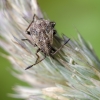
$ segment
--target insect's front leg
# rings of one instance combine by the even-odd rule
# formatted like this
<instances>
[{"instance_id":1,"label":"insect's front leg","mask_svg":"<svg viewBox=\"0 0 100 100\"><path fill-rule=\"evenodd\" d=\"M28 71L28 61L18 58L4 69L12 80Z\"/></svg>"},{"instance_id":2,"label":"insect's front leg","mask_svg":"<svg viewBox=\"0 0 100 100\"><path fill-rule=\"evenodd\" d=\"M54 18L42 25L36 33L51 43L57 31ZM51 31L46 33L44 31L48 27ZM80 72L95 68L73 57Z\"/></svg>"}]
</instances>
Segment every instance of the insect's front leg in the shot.
<instances>
[{"instance_id":1,"label":"insect's front leg","mask_svg":"<svg viewBox=\"0 0 100 100\"><path fill-rule=\"evenodd\" d=\"M27 41L31 44L33 45L33 43L28 39L20 39L23 41Z\"/></svg>"},{"instance_id":2,"label":"insect's front leg","mask_svg":"<svg viewBox=\"0 0 100 100\"><path fill-rule=\"evenodd\" d=\"M32 45L35 47L38 45L32 43L29 39L20 39L23 41L27 41Z\"/></svg>"},{"instance_id":3,"label":"insect's front leg","mask_svg":"<svg viewBox=\"0 0 100 100\"><path fill-rule=\"evenodd\" d=\"M32 42L28 39L20 39L23 41L27 41L32 44ZM30 35L30 32L28 31L25 32L29 35Z\"/></svg>"},{"instance_id":4,"label":"insect's front leg","mask_svg":"<svg viewBox=\"0 0 100 100\"><path fill-rule=\"evenodd\" d=\"M20 39L23 41L27 41L35 47L37 45L33 43L28 39ZM26 34L31 35L29 31L26 32L28 33Z\"/></svg>"}]
</instances>

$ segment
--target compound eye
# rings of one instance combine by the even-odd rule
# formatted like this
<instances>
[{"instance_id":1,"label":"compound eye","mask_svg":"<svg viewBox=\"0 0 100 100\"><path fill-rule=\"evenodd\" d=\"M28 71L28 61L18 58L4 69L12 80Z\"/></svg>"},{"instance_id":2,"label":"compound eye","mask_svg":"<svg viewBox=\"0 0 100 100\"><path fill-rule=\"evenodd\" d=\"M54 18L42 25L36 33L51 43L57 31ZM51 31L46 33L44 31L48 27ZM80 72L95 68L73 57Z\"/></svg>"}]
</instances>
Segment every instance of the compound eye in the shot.
<instances>
[{"instance_id":1,"label":"compound eye","mask_svg":"<svg viewBox=\"0 0 100 100\"><path fill-rule=\"evenodd\" d=\"M28 35L32 35L31 34L28 30L27 33Z\"/></svg>"},{"instance_id":2,"label":"compound eye","mask_svg":"<svg viewBox=\"0 0 100 100\"><path fill-rule=\"evenodd\" d=\"M54 27L56 23L54 22L50 22L52 26L53 27Z\"/></svg>"}]
</instances>

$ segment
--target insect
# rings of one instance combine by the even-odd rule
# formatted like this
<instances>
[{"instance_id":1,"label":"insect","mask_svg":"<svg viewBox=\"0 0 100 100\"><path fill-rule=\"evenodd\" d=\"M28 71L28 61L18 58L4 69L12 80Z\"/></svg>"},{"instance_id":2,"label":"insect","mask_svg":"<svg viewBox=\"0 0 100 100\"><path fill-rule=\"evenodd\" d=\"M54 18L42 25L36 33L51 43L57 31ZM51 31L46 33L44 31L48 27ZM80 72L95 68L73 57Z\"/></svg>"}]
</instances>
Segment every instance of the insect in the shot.
<instances>
[{"instance_id":1,"label":"insect","mask_svg":"<svg viewBox=\"0 0 100 100\"><path fill-rule=\"evenodd\" d=\"M32 22L30 23L26 30L26 33L31 36L32 40L31 42L29 39L22 39L22 41L27 41L31 43L34 47L37 46L38 50L37 48L36 54L37 58L34 64L31 65L26 68L25 70L28 69L44 60L46 57L47 56L51 56L52 58L54 54L55 55L58 51L62 49L62 47L71 39L69 39L62 45L61 45L59 49L55 50L52 46L53 42L53 38L56 33L56 30L54 29L55 25L55 22L52 22L48 20L42 19L44 18L39 18L35 15L34 14ZM44 56L41 60L39 60L39 56L38 53L41 52L45 55Z\"/></svg>"}]
</instances>

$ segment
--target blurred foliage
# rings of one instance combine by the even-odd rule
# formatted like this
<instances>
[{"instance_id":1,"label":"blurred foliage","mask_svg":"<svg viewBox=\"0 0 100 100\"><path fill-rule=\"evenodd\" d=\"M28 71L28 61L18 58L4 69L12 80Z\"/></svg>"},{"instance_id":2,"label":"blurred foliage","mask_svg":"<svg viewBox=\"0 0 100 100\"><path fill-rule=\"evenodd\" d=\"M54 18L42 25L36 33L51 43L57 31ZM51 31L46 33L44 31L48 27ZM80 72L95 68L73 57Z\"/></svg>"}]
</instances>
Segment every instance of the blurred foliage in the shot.
<instances>
[{"instance_id":1,"label":"blurred foliage","mask_svg":"<svg viewBox=\"0 0 100 100\"><path fill-rule=\"evenodd\" d=\"M89 41L92 45L94 49L95 47L95 51L99 58L100 58L100 49L99 45L100 41L99 36L100 38L100 28L99 30L100 24L100 0L62 0L64 1L58 0L38 0L40 6L46 18L50 19L51 20L56 22L56 28L59 34L62 33L66 34L68 37L72 38L77 36L77 33L76 28L80 33L83 37L84 37L86 41ZM14 85L18 83L19 84L23 84L23 83L19 81L11 75L10 71L11 67L11 65L7 60L0 56L0 80L1 78L0 85L0 99L3 100L14 100L14 98L9 98L7 95L7 93L12 93L13 91L11 90ZM5 52L1 49L0 47L0 52Z\"/></svg>"}]
</instances>

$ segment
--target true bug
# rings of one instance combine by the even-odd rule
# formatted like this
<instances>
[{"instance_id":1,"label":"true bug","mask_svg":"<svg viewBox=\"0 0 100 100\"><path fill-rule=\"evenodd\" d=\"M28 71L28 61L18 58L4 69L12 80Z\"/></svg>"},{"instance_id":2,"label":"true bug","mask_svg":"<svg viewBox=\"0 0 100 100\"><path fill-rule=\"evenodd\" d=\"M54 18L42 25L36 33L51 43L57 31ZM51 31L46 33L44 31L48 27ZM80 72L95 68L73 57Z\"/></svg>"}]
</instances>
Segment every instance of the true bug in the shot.
<instances>
[{"instance_id":1,"label":"true bug","mask_svg":"<svg viewBox=\"0 0 100 100\"><path fill-rule=\"evenodd\" d=\"M37 46L38 48L36 54L37 58L34 64L31 65L26 68L27 69L28 69L37 64L46 58L46 56L51 56L51 57L57 53L66 43L69 43L67 42L71 39L69 39L61 46L60 47L60 48L56 50L52 47L54 34L56 34L56 30L54 29L55 23L56 22L52 22L48 20L42 19L44 18L39 18L35 15L34 14L32 22L30 23L26 30L26 33L31 36L32 40L31 42L29 39L21 39L24 41L29 41L33 46ZM41 52L39 51L43 52L44 56L44 58L39 61L38 62L39 57L38 52Z\"/></svg>"}]
</instances>

